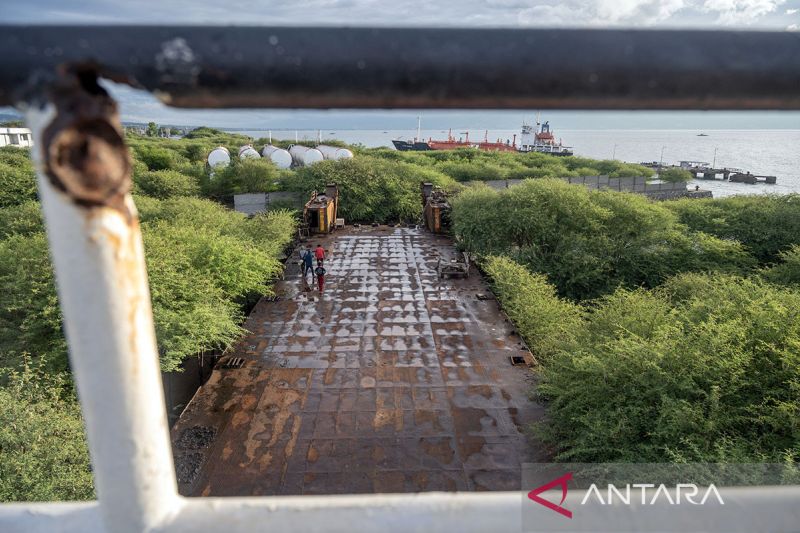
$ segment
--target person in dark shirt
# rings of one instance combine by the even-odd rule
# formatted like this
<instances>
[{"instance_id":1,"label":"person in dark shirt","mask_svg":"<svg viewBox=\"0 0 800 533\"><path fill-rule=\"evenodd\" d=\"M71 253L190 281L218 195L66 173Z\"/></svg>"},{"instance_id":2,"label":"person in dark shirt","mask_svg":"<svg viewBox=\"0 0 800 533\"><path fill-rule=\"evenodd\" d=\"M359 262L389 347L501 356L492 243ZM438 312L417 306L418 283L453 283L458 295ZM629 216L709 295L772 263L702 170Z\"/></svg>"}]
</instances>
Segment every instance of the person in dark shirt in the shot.
<instances>
[{"instance_id":1,"label":"person in dark shirt","mask_svg":"<svg viewBox=\"0 0 800 533\"><path fill-rule=\"evenodd\" d=\"M323 262L319 261L318 265L315 271L319 292L322 293L324 288L324 285L326 270L323 266Z\"/></svg>"},{"instance_id":2,"label":"person in dark shirt","mask_svg":"<svg viewBox=\"0 0 800 533\"><path fill-rule=\"evenodd\" d=\"M303 261L302 270L304 280L308 279L307 278L308 274L311 274L312 280L312 286L314 281L314 268L313 266L314 254L311 248L311 245L307 245L307 247L302 256Z\"/></svg>"}]
</instances>

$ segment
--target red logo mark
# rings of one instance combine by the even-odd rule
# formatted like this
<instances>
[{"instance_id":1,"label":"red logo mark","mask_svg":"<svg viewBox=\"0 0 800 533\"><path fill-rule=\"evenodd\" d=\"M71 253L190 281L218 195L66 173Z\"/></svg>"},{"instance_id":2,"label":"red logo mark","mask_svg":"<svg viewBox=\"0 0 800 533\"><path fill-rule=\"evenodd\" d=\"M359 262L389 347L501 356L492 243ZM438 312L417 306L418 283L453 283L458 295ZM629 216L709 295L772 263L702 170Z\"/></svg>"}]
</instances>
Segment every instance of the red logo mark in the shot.
<instances>
[{"instance_id":1,"label":"red logo mark","mask_svg":"<svg viewBox=\"0 0 800 533\"><path fill-rule=\"evenodd\" d=\"M572 479L572 471L562 476L534 489L528 493L528 497L535 502L548 508L568 518L572 519L572 512L561 506L566 498L568 489L567 482ZM561 486L562 490L562 498L558 505L539 497L538 495L557 486Z\"/></svg>"}]
</instances>

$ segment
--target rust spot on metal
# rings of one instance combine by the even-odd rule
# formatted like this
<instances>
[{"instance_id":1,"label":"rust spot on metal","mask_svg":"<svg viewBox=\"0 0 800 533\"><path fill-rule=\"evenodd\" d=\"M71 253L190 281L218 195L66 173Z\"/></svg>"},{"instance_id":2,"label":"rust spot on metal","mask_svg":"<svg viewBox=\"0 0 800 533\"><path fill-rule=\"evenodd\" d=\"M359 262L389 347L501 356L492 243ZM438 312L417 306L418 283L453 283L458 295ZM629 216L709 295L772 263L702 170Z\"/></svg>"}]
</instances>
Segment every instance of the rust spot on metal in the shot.
<instances>
[{"instance_id":1,"label":"rust spot on metal","mask_svg":"<svg viewBox=\"0 0 800 533\"><path fill-rule=\"evenodd\" d=\"M131 160L124 141L123 131L116 103L97 82L96 72L84 71L63 72L51 88L49 96L56 109L56 116L43 133L41 149L47 177L54 186L68 195L76 204L89 207L102 206L112 207L123 213L130 223L134 218L124 200L131 187Z\"/></svg>"}]
</instances>

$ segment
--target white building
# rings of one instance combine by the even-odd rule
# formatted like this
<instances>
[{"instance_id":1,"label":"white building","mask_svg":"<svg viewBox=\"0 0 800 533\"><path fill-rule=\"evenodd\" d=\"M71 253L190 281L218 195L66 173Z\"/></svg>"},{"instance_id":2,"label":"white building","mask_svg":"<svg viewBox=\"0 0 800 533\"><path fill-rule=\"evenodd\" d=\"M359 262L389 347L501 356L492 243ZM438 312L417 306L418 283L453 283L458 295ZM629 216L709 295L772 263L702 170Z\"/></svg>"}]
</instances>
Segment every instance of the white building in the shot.
<instances>
[{"instance_id":1,"label":"white building","mask_svg":"<svg viewBox=\"0 0 800 533\"><path fill-rule=\"evenodd\" d=\"M6 146L30 147L33 145L32 134L31 130L26 128L16 128L0 127L0 147Z\"/></svg>"}]
</instances>

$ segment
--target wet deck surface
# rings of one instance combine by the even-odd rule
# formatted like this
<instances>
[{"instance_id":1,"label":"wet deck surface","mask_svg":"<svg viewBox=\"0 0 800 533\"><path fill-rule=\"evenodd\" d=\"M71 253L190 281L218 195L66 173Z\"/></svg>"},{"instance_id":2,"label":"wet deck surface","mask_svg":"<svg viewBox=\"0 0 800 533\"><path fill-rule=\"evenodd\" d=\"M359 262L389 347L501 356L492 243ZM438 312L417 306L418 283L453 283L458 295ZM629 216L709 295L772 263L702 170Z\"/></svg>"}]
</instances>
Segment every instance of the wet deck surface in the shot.
<instances>
[{"instance_id":1,"label":"wet deck surface","mask_svg":"<svg viewBox=\"0 0 800 533\"><path fill-rule=\"evenodd\" d=\"M524 427L542 415L542 408L528 399L532 376L525 366L511 366L508 356L525 354L494 300L485 298L489 290L476 272L467 280L439 280L436 271L437 258L455 256L450 240L417 229L380 228L349 228L321 241L330 253L325 294L303 291L298 268L292 264L279 288L278 301L261 300L247 321L248 334L231 355L246 360L242 368L216 369L207 384L200 389L173 430L173 443L181 493L189 495L240 495L315 494L473 490L519 490L521 462L534 460Z\"/></svg>"}]
</instances>

